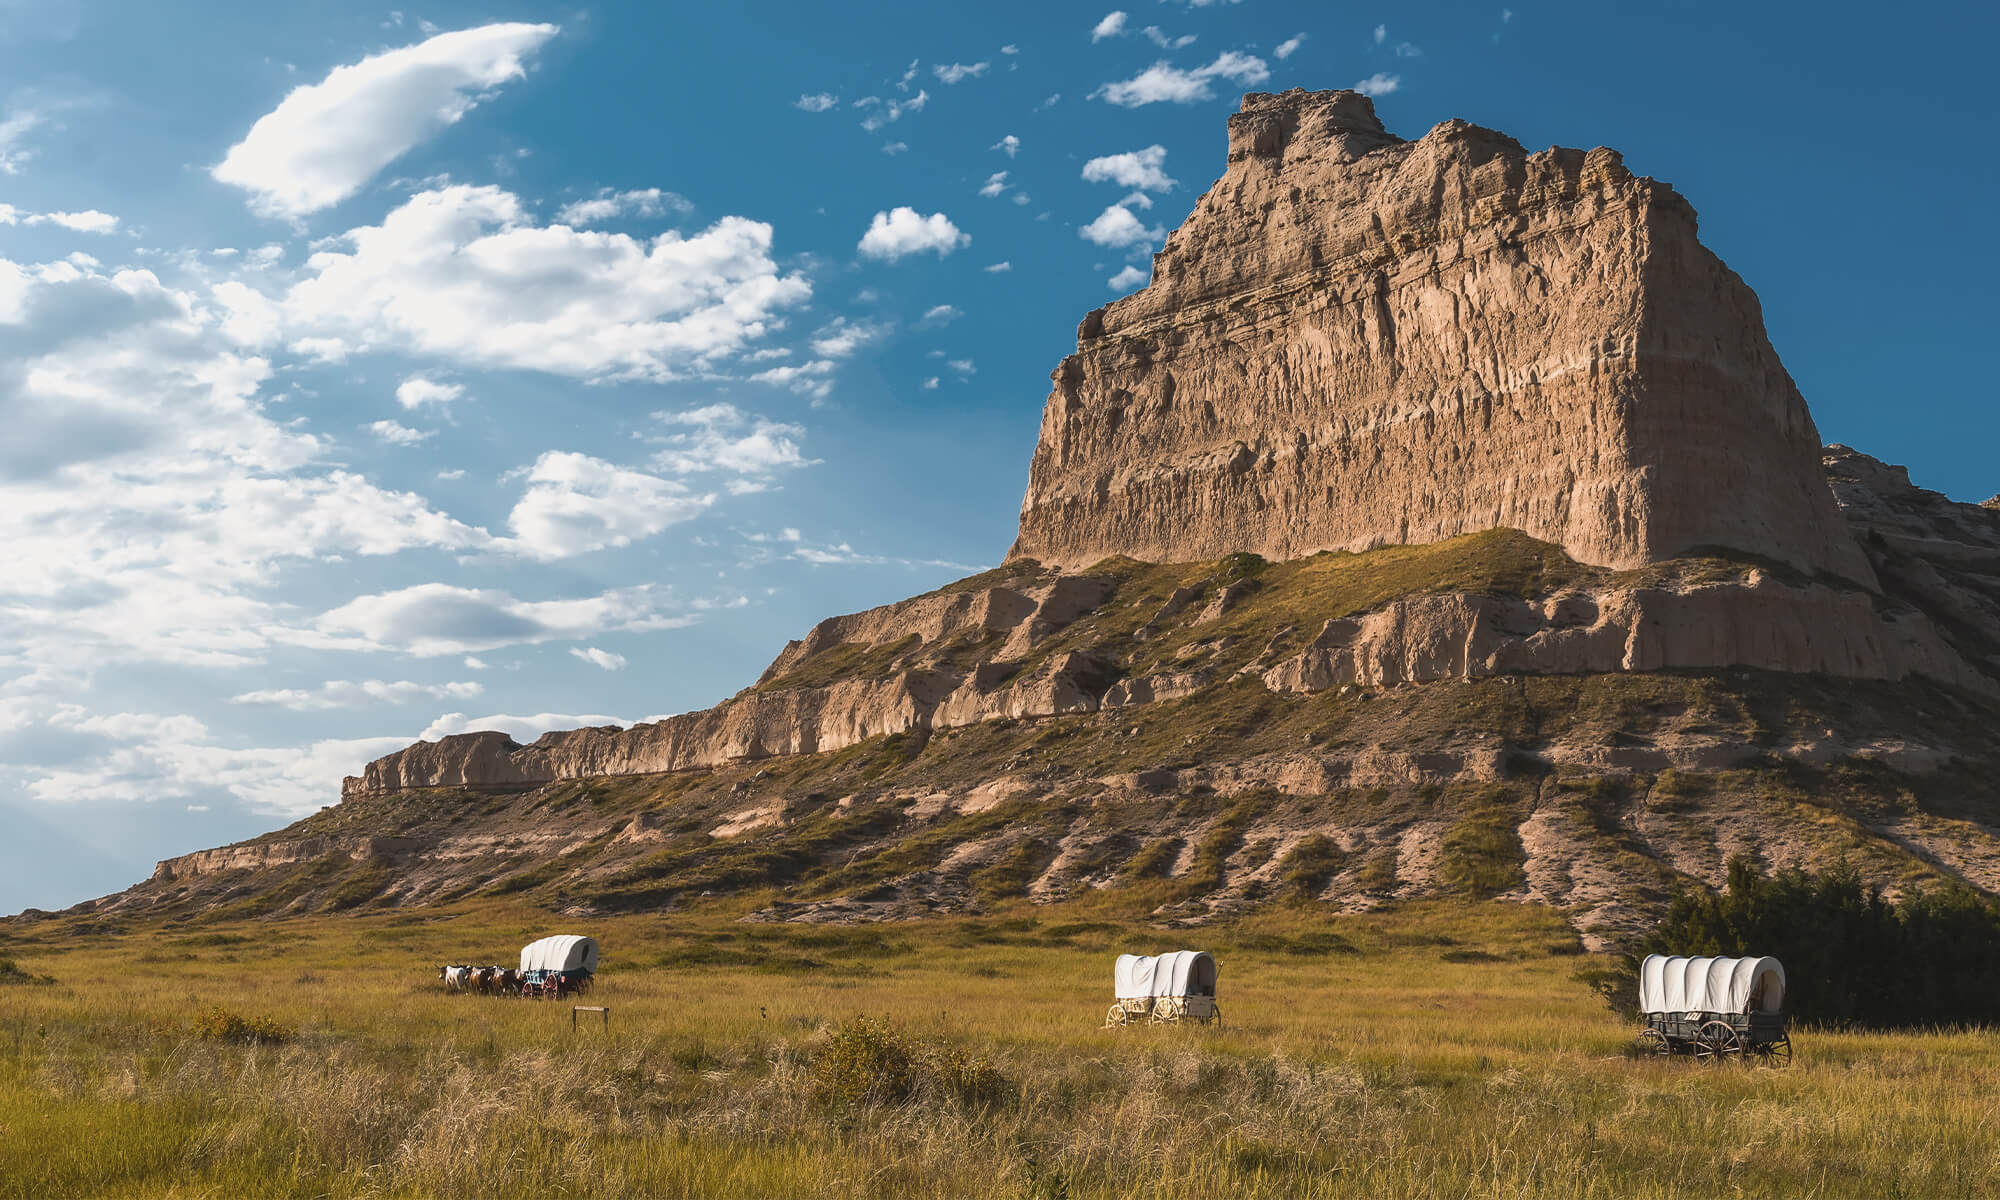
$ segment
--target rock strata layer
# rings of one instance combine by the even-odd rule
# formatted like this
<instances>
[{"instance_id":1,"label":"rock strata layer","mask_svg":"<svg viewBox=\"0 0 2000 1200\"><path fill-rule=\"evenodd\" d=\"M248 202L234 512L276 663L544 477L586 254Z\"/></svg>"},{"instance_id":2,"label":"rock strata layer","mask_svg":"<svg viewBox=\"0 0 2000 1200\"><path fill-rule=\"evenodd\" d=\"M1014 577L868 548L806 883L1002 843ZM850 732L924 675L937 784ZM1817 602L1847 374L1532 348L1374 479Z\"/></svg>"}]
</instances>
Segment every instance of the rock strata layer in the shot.
<instances>
[{"instance_id":1,"label":"rock strata layer","mask_svg":"<svg viewBox=\"0 0 2000 1200\"><path fill-rule=\"evenodd\" d=\"M1868 585L1871 570L1838 517L1818 465L1819 439L1805 403L1766 338L1756 295L1697 240L1695 210L1667 184L1633 174L1610 149L1528 151L1507 136L1453 119L1411 143L1388 133L1359 93L1250 94L1229 124L1228 167L1154 259L1151 286L1086 317L1076 352L1055 371L1012 556L1073 569L1120 553L1146 561L1200 561L1243 550L1282 560L1326 550L1428 542L1489 528L1519 528L1587 563L1627 567L1721 546Z\"/></svg>"},{"instance_id":2,"label":"rock strata layer","mask_svg":"<svg viewBox=\"0 0 2000 1200\"><path fill-rule=\"evenodd\" d=\"M648 724L551 732L526 747L497 731L456 735L387 755L343 783L345 798L442 785L501 789L595 776L651 774L836 750L879 736L1153 705L1188 699L1233 679L1253 678L1275 693L1315 693L1351 685L1372 688L1507 675L1582 675L1742 667L1883 681L1921 677L1990 696L2000 693L2000 514L1911 487L1905 473L1839 447L1829 447L1827 467L1849 519L1891 585L1924 595L1922 605L1757 566L1714 578L1712 560L1622 575L1599 570L1538 596L1423 589L1367 609L1278 632L1262 655L1230 654L1239 638L1214 633L1232 611L1258 594L1253 582L1194 583L1133 602L1115 577L1029 569L996 586L963 586L824 621L782 650L754 687L715 707ZM1178 646L1165 662L1136 663L1134 645Z\"/></svg>"}]
</instances>

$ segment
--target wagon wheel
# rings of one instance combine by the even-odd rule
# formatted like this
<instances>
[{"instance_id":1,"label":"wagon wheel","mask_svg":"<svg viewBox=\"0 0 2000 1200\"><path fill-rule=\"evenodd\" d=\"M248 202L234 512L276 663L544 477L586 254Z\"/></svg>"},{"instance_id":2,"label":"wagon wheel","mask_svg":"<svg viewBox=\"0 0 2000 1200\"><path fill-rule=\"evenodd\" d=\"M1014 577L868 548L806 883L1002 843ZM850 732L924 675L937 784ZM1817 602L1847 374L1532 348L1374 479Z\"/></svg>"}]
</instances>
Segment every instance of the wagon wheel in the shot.
<instances>
[{"instance_id":1,"label":"wagon wheel","mask_svg":"<svg viewBox=\"0 0 2000 1200\"><path fill-rule=\"evenodd\" d=\"M1639 1030L1636 1040L1637 1051L1640 1056L1666 1056L1672 1054L1672 1045L1660 1030L1650 1027Z\"/></svg>"},{"instance_id":2,"label":"wagon wheel","mask_svg":"<svg viewBox=\"0 0 2000 1200\"><path fill-rule=\"evenodd\" d=\"M1719 1063L1725 1061L1740 1061L1743 1050L1742 1041L1735 1029L1724 1021L1709 1021L1700 1028L1694 1047L1696 1057L1704 1062Z\"/></svg>"},{"instance_id":3,"label":"wagon wheel","mask_svg":"<svg viewBox=\"0 0 2000 1200\"><path fill-rule=\"evenodd\" d=\"M1752 1048L1760 1065L1776 1068L1786 1067L1790 1065L1793 1053L1788 1034L1780 1034L1777 1040L1758 1044Z\"/></svg>"},{"instance_id":4,"label":"wagon wheel","mask_svg":"<svg viewBox=\"0 0 2000 1200\"><path fill-rule=\"evenodd\" d=\"M1219 1032L1223 1027L1223 1016L1221 1006L1218 1004L1213 1006L1212 1020Z\"/></svg>"},{"instance_id":5,"label":"wagon wheel","mask_svg":"<svg viewBox=\"0 0 2000 1200\"><path fill-rule=\"evenodd\" d=\"M1123 1026L1128 1024L1130 1019L1122 1004L1114 1003L1110 1008L1106 1016L1105 1027Z\"/></svg>"}]
</instances>

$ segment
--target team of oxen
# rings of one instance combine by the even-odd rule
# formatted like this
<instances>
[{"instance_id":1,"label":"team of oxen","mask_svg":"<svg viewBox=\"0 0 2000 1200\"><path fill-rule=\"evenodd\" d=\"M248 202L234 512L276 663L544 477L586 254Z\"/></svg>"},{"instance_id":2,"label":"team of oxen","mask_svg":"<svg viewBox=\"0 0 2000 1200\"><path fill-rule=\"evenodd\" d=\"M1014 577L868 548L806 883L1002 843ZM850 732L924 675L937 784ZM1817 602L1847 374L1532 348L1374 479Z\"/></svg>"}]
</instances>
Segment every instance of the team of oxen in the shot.
<instances>
[{"instance_id":1,"label":"team of oxen","mask_svg":"<svg viewBox=\"0 0 2000 1200\"><path fill-rule=\"evenodd\" d=\"M589 992L598 958L598 946L593 938L574 935L556 935L536 941L523 948L519 969L492 965L455 964L438 967L438 977L448 993L554 998Z\"/></svg>"},{"instance_id":2,"label":"team of oxen","mask_svg":"<svg viewBox=\"0 0 2000 1200\"><path fill-rule=\"evenodd\" d=\"M447 992L489 995L519 995L522 989L521 972L513 968L504 968L500 966L448 965L438 968L438 978L442 981Z\"/></svg>"}]
</instances>

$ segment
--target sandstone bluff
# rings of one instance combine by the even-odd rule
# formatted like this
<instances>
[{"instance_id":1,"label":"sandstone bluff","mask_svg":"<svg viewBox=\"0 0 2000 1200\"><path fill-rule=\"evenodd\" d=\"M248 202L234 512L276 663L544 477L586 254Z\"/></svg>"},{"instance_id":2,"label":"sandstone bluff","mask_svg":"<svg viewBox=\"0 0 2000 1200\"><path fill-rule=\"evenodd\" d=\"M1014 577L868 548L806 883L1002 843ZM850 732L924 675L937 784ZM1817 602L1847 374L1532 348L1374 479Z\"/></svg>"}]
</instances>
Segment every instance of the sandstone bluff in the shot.
<instances>
[{"instance_id":1,"label":"sandstone bluff","mask_svg":"<svg viewBox=\"0 0 2000 1200\"><path fill-rule=\"evenodd\" d=\"M249 913L448 901L471 893L521 894L572 912L662 906L776 885L764 919L873 920L1111 888L1169 921L1207 920L1281 895L1357 907L1452 889L1565 905L1598 944L1638 926L1680 880L1718 881L1728 855L1748 851L1775 865L1848 859L1893 889L1951 878L2000 889L1992 722L2000 718L2000 508L1956 503L1847 447L1822 447L1804 402L1767 341L1753 292L1697 240L1693 208L1666 184L1630 173L1611 150L1528 152L1506 136L1453 120L1410 142L1385 132L1365 96L1298 92L1248 96L1229 124L1228 167L1155 259L1152 285L1086 317L1047 403L1014 548L1002 567L913 599L822 622L730 701L653 724L554 732L525 747L498 733L471 733L389 754L343 785L343 804L254 842L162 862L153 880L95 906L237 907Z\"/></svg>"},{"instance_id":2,"label":"sandstone bluff","mask_svg":"<svg viewBox=\"0 0 2000 1200\"><path fill-rule=\"evenodd\" d=\"M1527 152L1511 137L1454 120L1409 143L1386 132L1363 95L1295 92L1249 96L1229 124L1228 168L1154 260L1151 286L1084 319L1077 352L1055 372L1013 555L1077 567L1116 553L1150 561L1189 561L1245 550L1280 560L1329 549L1362 550L1508 526L1561 546L1579 561L1629 568L1707 547L1730 547L1867 584L1871 576L1836 514L1818 467L1820 441L1805 404L1766 338L1755 294L1697 240L1694 209L1668 185L1632 174L1613 150Z\"/></svg>"}]
</instances>

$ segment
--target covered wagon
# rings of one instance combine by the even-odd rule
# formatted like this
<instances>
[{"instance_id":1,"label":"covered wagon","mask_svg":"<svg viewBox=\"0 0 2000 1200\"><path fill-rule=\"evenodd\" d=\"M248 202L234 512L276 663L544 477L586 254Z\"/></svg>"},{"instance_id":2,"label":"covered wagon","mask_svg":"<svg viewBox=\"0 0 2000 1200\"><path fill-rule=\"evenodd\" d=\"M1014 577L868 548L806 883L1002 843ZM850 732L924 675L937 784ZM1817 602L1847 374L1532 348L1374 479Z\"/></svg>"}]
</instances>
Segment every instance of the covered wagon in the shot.
<instances>
[{"instance_id":1,"label":"covered wagon","mask_svg":"<svg viewBox=\"0 0 2000 1200\"><path fill-rule=\"evenodd\" d=\"M1652 1054L1689 1054L1707 1061L1750 1060L1781 1066L1790 1062L1792 1051L1782 1008L1786 984L1783 966L1772 957L1690 957L1650 955L1640 963L1639 998L1644 1024L1638 1036L1641 1049Z\"/></svg>"},{"instance_id":2,"label":"covered wagon","mask_svg":"<svg viewBox=\"0 0 2000 1200\"><path fill-rule=\"evenodd\" d=\"M523 996L554 997L588 992L599 957L599 946L593 938L576 935L555 935L540 939L522 947L519 969Z\"/></svg>"},{"instance_id":3,"label":"covered wagon","mask_svg":"<svg viewBox=\"0 0 2000 1200\"><path fill-rule=\"evenodd\" d=\"M1204 1024L1221 1021L1221 1011L1216 1001L1217 963L1207 952L1182 950L1155 956L1119 955L1114 967L1115 1002L1110 1008L1105 1025L1125 1025L1138 1020L1167 1023L1186 1020Z\"/></svg>"}]
</instances>

